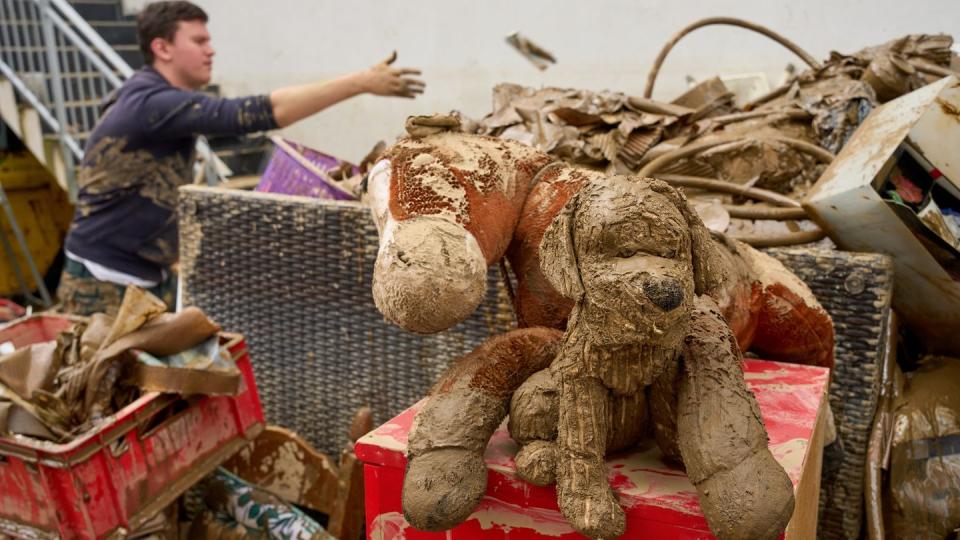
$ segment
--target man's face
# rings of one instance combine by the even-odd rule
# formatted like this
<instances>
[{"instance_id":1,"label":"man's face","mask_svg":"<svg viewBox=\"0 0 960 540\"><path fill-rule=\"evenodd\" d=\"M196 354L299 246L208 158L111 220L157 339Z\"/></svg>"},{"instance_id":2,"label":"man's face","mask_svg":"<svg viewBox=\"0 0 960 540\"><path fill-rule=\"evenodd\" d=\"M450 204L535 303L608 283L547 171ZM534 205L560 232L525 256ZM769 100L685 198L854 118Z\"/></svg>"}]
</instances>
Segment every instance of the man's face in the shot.
<instances>
[{"instance_id":1,"label":"man's face","mask_svg":"<svg viewBox=\"0 0 960 540\"><path fill-rule=\"evenodd\" d=\"M212 47L210 36L205 23L201 21L179 21L172 43L161 38L160 51L155 51L157 59L165 62L176 72L178 79L193 89L198 89L205 86L210 82L212 75L212 59L215 53Z\"/></svg>"}]
</instances>

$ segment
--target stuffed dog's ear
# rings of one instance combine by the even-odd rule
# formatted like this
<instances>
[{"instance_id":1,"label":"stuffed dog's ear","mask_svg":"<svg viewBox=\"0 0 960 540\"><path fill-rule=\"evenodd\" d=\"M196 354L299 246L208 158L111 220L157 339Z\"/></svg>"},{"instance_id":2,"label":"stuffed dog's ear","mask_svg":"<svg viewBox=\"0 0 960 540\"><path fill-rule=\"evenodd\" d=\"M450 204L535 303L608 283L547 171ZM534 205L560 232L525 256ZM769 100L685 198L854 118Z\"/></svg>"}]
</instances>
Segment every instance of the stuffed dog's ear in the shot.
<instances>
[{"instance_id":1,"label":"stuffed dog's ear","mask_svg":"<svg viewBox=\"0 0 960 540\"><path fill-rule=\"evenodd\" d=\"M691 242L692 265L694 274L695 292L698 295L706 294L720 285L722 279L721 272L722 265L720 255L717 251L718 247L712 242L710 233L698 215L688 203L683 193L665 182L649 178L650 185L652 190L668 197L676 206L683 216L688 225Z\"/></svg>"},{"instance_id":2,"label":"stuffed dog's ear","mask_svg":"<svg viewBox=\"0 0 960 540\"><path fill-rule=\"evenodd\" d=\"M539 249L541 270L551 285L563 296L569 299L577 300L584 295L584 288L581 277L576 253L574 232L576 213L582 190L570 198L560 212L553 220L544 233Z\"/></svg>"}]
</instances>

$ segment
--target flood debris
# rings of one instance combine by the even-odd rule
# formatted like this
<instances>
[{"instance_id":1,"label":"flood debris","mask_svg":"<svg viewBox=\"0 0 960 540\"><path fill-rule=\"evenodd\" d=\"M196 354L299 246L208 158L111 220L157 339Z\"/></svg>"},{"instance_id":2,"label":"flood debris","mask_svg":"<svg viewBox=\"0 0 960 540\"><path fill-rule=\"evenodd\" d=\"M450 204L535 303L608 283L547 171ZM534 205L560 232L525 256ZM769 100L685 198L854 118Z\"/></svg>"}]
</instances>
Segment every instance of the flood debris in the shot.
<instances>
[{"instance_id":1,"label":"flood debris","mask_svg":"<svg viewBox=\"0 0 960 540\"><path fill-rule=\"evenodd\" d=\"M804 206L837 243L849 250L887 253L893 257L896 283L893 293L893 305L908 328L923 340L928 352L955 353L960 321L960 235L960 170L954 158L960 141L960 125L943 105L960 106L960 83L956 77L948 77L875 108L820 178L804 202Z\"/></svg>"},{"instance_id":2,"label":"flood debris","mask_svg":"<svg viewBox=\"0 0 960 540\"><path fill-rule=\"evenodd\" d=\"M220 353L215 336L221 328L197 308L188 308L178 313L167 313L165 303L137 287L128 288L116 317L100 314L78 321L52 341L31 344L0 357L0 435L23 435L63 443L94 427L139 397L142 391L237 394L240 374L230 359Z\"/></svg>"},{"instance_id":3,"label":"flood debris","mask_svg":"<svg viewBox=\"0 0 960 540\"><path fill-rule=\"evenodd\" d=\"M624 173L637 172L654 158L697 142L726 137L746 142L710 149L699 155L677 160L656 172L697 175L744 184L749 182L787 194L799 185L809 186L824 166L795 146L768 138L776 134L817 146L834 155L871 110L878 104L935 80L934 71L950 69L952 37L944 35L911 35L846 56L835 52L820 67L803 71L766 96L741 108L736 106L734 95L717 76L700 83L668 103L618 92L562 88L535 89L507 83L494 87L492 112L479 121L479 133L522 141L572 163Z\"/></svg>"},{"instance_id":4,"label":"flood debris","mask_svg":"<svg viewBox=\"0 0 960 540\"><path fill-rule=\"evenodd\" d=\"M731 219L711 219L712 223L726 224L722 230L756 238L754 245L769 246L814 241L826 236L811 222L797 218L799 203L854 132L876 106L950 74L957 55L950 50L954 39L947 35L912 34L850 54L833 53L821 64L790 41L762 27L738 19L718 18L691 24L666 45L652 71L643 97L618 92L567 88L531 88L505 82L493 88L493 111L477 122L475 130L464 125L458 130L520 141L565 161L610 174L637 174L659 178L686 189L699 208L715 202L731 210ZM782 85L762 97L741 106L719 76L702 81L668 103L650 98L658 69L670 48L689 31L710 24L732 24L763 33L787 46L805 60L809 69L792 73ZM743 186L745 194L736 194L707 185L711 180ZM747 188L784 196L780 200L745 195Z\"/></svg>"},{"instance_id":5,"label":"flood debris","mask_svg":"<svg viewBox=\"0 0 960 540\"><path fill-rule=\"evenodd\" d=\"M922 359L919 369L909 374L904 382L900 377L901 388L893 405L893 424L897 427L889 432L889 487L883 502L892 537L903 538L912 537L945 538L954 533L960 524L960 465L955 456L960 431L960 358L929 356Z\"/></svg>"},{"instance_id":6,"label":"flood debris","mask_svg":"<svg viewBox=\"0 0 960 540\"><path fill-rule=\"evenodd\" d=\"M542 71L546 70L550 64L556 64L556 59L552 54L531 41L518 32L514 32L506 37L506 41L537 68Z\"/></svg>"}]
</instances>

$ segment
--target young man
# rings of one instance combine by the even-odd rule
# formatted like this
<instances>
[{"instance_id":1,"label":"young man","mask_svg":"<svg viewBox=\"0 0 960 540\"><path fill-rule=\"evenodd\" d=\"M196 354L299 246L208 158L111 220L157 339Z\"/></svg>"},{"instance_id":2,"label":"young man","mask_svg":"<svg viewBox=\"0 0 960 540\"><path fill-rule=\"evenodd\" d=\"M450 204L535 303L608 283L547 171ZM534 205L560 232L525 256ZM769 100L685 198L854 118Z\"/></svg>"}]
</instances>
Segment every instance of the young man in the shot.
<instances>
[{"instance_id":1,"label":"young man","mask_svg":"<svg viewBox=\"0 0 960 540\"><path fill-rule=\"evenodd\" d=\"M418 70L390 68L395 56L370 68L329 81L282 88L265 95L229 99L212 97L197 91L210 82L214 52L206 26L207 15L201 8L184 0L149 4L138 17L139 42L146 64L105 101L103 114L87 142L84 158L78 172L79 193L75 216L65 244L67 259L58 292L64 311L84 315L99 312L115 314L127 285L136 285L149 290L173 306L177 280L171 268L178 258L177 188L192 181L195 140L198 135L242 134L284 127L346 99L364 93L412 98L424 90L424 83L409 76L419 74Z\"/></svg>"}]
</instances>

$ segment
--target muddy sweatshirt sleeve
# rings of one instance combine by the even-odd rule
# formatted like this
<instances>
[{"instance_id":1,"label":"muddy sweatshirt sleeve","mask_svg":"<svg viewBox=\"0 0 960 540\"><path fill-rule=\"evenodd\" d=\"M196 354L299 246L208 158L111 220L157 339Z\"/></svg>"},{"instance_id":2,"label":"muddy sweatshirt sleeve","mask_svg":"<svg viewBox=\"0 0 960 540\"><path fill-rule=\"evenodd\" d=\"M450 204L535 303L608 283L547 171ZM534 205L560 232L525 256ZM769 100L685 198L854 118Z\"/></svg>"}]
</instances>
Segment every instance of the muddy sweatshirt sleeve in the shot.
<instances>
[{"instance_id":1,"label":"muddy sweatshirt sleeve","mask_svg":"<svg viewBox=\"0 0 960 540\"><path fill-rule=\"evenodd\" d=\"M180 137L202 135L237 135L268 130L277 128L269 96L264 95L229 98L214 97L200 92L193 92L167 87L152 93L144 98L140 122L144 133L149 136L160 137Z\"/></svg>"}]
</instances>

